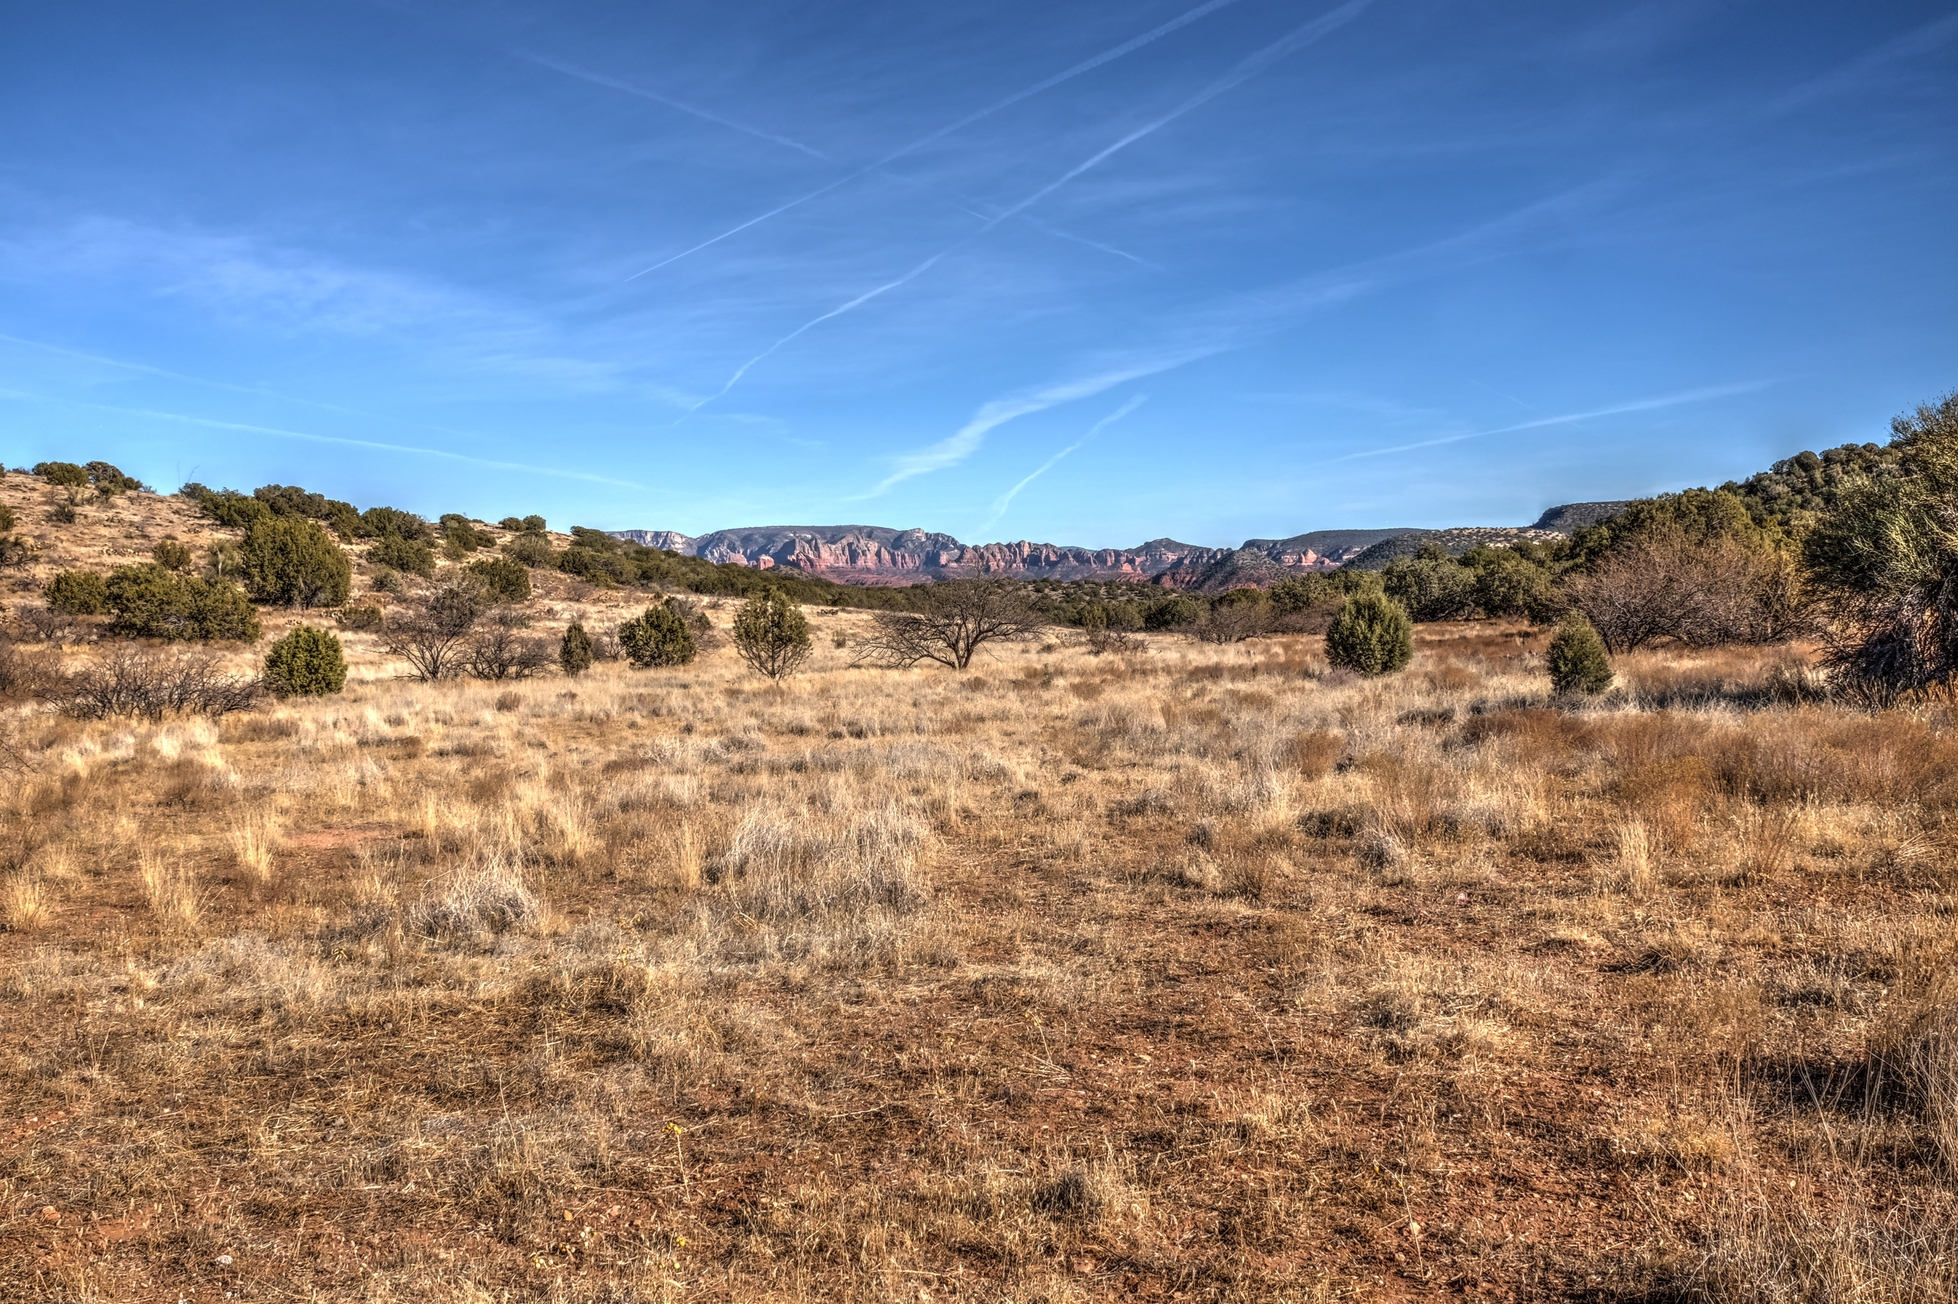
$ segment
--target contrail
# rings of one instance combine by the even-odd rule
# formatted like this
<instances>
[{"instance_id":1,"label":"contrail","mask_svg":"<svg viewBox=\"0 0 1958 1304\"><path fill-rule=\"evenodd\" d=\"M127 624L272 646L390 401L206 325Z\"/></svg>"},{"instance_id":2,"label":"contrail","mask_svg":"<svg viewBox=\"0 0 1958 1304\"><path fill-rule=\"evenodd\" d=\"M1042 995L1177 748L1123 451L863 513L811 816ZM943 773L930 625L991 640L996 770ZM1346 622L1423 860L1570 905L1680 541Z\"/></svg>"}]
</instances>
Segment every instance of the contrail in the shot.
<instances>
[{"instance_id":1,"label":"contrail","mask_svg":"<svg viewBox=\"0 0 1958 1304\"><path fill-rule=\"evenodd\" d=\"M627 283L689 256L800 205L820 197L1004 109L1149 44L1237 0L1208 0L1203 4L1151 30L972 113L911 142L872 163L625 278Z\"/></svg>"},{"instance_id":2,"label":"contrail","mask_svg":"<svg viewBox=\"0 0 1958 1304\"><path fill-rule=\"evenodd\" d=\"M880 496L904 480L956 465L977 451L988 432L1017 418L1100 393L1131 380L1165 372L1224 350L1220 346L1206 345L1166 354L1072 381L1067 381L1029 392L1024 391L983 404L973 418L950 437L920 451L896 458L896 470L867 492L848 501L862 501Z\"/></svg>"},{"instance_id":3,"label":"contrail","mask_svg":"<svg viewBox=\"0 0 1958 1304\"><path fill-rule=\"evenodd\" d=\"M1094 424L1082 438L1059 451L1013 486L994 502L991 516L975 531L981 535L991 528L1004 513L1017 494L1067 456L1091 440L1102 430L1140 407L1147 399L1143 394L1132 397L1114 412Z\"/></svg>"},{"instance_id":4,"label":"contrail","mask_svg":"<svg viewBox=\"0 0 1958 1304\"><path fill-rule=\"evenodd\" d=\"M1557 415L1503 427L1448 436L1396 446L1352 453L1331 460L1347 461L1411 451L1495 435L1570 424L1595 418L1660 409L1756 391L1774 384L1772 379L1707 387L1640 400L1595 410Z\"/></svg>"},{"instance_id":5,"label":"contrail","mask_svg":"<svg viewBox=\"0 0 1958 1304\"><path fill-rule=\"evenodd\" d=\"M800 326L742 365L719 391L692 406L675 424L728 392L754 366L818 324L838 316L917 278L939 261L970 244L1114 154L1253 77L1281 59L1324 37L1359 15L1373 0L1351 0L1345 5L1303 25L1245 59L1228 72L1166 114L1121 138L1026 198L986 219L980 228L928 258L898 278L866 292Z\"/></svg>"},{"instance_id":6,"label":"contrail","mask_svg":"<svg viewBox=\"0 0 1958 1304\"><path fill-rule=\"evenodd\" d=\"M828 161L829 156L797 140L749 126L689 104L573 64L546 56L512 50L515 57L572 77L654 102L711 123L796 150L815 158Z\"/></svg>"},{"instance_id":7,"label":"contrail","mask_svg":"<svg viewBox=\"0 0 1958 1304\"><path fill-rule=\"evenodd\" d=\"M1290 32L1286 36L1241 61L1231 72L1216 80L1166 114L1123 137L996 217L990 225L994 226L1039 201L1124 148L1149 135L1227 91L1246 82L1280 60L1313 43L1355 19L1373 0L1351 0L1346 4Z\"/></svg>"}]
</instances>

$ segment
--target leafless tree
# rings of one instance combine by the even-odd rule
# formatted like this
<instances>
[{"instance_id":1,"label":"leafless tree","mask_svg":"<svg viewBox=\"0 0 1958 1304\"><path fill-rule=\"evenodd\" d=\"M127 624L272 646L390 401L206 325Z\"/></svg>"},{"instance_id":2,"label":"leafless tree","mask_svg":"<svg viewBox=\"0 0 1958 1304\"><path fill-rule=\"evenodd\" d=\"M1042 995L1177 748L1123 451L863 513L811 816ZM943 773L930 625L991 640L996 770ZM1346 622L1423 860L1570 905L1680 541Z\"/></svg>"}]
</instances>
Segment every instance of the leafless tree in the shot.
<instances>
[{"instance_id":1,"label":"leafless tree","mask_svg":"<svg viewBox=\"0 0 1958 1304\"><path fill-rule=\"evenodd\" d=\"M218 716L251 708L263 693L258 681L221 675L215 659L205 654L171 654L133 648L75 673L48 680L39 695L64 713L81 719L100 719L115 716L138 716L157 723L170 713Z\"/></svg>"},{"instance_id":2,"label":"leafless tree","mask_svg":"<svg viewBox=\"0 0 1958 1304\"><path fill-rule=\"evenodd\" d=\"M1045 623L1030 605L1023 585L1011 579L977 579L940 582L921 590L921 612L879 612L874 616L872 631L858 642L854 663L894 668L930 661L963 671L979 648L988 643L1023 639Z\"/></svg>"},{"instance_id":3,"label":"leafless tree","mask_svg":"<svg viewBox=\"0 0 1958 1304\"><path fill-rule=\"evenodd\" d=\"M524 633L521 623L502 619L493 619L470 638L464 657L464 671L477 679L496 681L529 677L542 672L555 662L554 648L545 639Z\"/></svg>"},{"instance_id":4,"label":"leafless tree","mask_svg":"<svg viewBox=\"0 0 1958 1304\"><path fill-rule=\"evenodd\" d=\"M453 582L437 589L424 600L397 616L391 614L381 636L382 646L390 653L408 660L412 668L412 677L424 682L453 677L464 669L473 643L470 637L484 613L482 594L475 585Z\"/></svg>"},{"instance_id":5,"label":"leafless tree","mask_svg":"<svg viewBox=\"0 0 1958 1304\"><path fill-rule=\"evenodd\" d=\"M1249 602L1230 604L1220 602L1212 604L1203 618L1188 628L1188 632L1201 641L1217 644L1234 644L1270 631L1273 616L1268 606Z\"/></svg>"},{"instance_id":6,"label":"leafless tree","mask_svg":"<svg viewBox=\"0 0 1958 1304\"><path fill-rule=\"evenodd\" d=\"M1599 561L1590 571L1565 581L1569 596L1594 625L1612 652L1623 652L1668 639L1695 646L1771 642L1790 637L1800 629L1801 605L1793 565L1778 554L1760 552L1724 536L1698 543L1676 529L1656 528L1638 532Z\"/></svg>"}]
</instances>

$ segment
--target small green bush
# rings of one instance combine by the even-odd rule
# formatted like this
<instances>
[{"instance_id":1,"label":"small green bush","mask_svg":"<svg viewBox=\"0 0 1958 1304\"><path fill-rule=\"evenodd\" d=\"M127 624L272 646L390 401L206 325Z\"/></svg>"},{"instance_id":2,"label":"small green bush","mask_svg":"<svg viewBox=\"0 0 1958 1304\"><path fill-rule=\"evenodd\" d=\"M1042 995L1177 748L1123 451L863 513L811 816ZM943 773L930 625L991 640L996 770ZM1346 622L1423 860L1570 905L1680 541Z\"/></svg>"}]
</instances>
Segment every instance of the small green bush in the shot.
<instances>
[{"instance_id":1,"label":"small green bush","mask_svg":"<svg viewBox=\"0 0 1958 1304\"><path fill-rule=\"evenodd\" d=\"M176 539L166 539L157 543L152 550L153 560L166 569L177 572L189 571L193 561L193 555L189 546Z\"/></svg>"},{"instance_id":2,"label":"small green bush","mask_svg":"<svg viewBox=\"0 0 1958 1304\"><path fill-rule=\"evenodd\" d=\"M340 608L337 614L337 620L342 628L354 631L373 631L383 628L384 616L380 607L372 605L345 605Z\"/></svg>"},{"instance_id":3,"label":"small green bush","mask_svg":"<svg viewBox=\"0 0 1958 1304\"><path fill-rule=\"evenodd\" d=\"M435 535L426 520L416 514L386 506L377 506L362 512L360 517L364 531L372 537L381 538L392 535L419 542L430 543Z\"/></svg>"},{"instance_id":4,"label":"small green bush","mask_svg":"<svg viewBox=\"0 0 1958 1304\"><path fill-rule=\"evenodd\" d=\"M270 515L253 523L242 542L242 577L253 598L262 603L312 608L341 606L351 592L352 564L344 550L314 521L295 515Z\"/></svg>"},{"instance_id":5,"label":"small green bush","mask_svg":"<svg viewBox=\"0 0 1958 1304\"><path fill-rule=\"evenodd\" d=\"M509 559L526 567L549 568L555 565L556 557L547 538L540 534L524 534L504 545L504 552Z\"/></svg>"},{"instance_id":6,"label":"small green bush","mask_svg":"<svg viewBox=\"0 0 1958 1304\"><path fill-rule=\"evenodd\" d=\"M181 486L180 495L196 503L204 514L218 525L229 529L246 530L255 522L273 514L272 506L257 497L229 489L214 491L194 481Z\"/></svg>"},{"instance_id":7,"label":"small green bush","mask_svg":"<svg viewBox=\"0 0 1958 1304\"><path fill-rule=\"evenodd\" d=\"M440 516L439 523L446 545L452 544L463 551L474 551L492 542L489 537L476 529L469 519L457 513L449 513Z\"/></svg>"},{"instance_id":8,"label":"small green bush","mask_svg":"<svg viewBox=\"0 0 1958 1304\"><path fill-rule=\"evenodd\" d=\"M44 588L43 597L48 607L58 613L74 616L101 615L108 611L108 590L104 576L92 571L66 571L55 575Z\"/></svg>"},{"instance_id":9,"label":"small green bush","mask_svg":"<svg viewBox=\"0 0 1958 1304\"><path fill-rule=\"evenodd\" d=\"M469 573L479 578L494 601L506 603L518 603L528 601L532 593L530 578L526 568L511 559L479 559L468 566Z\"/></svg>"},{"instance_id":10,"label":"small green bush","mask_svg":"<svg viewBox=\"0 0 1958 1304\"><path fill-rule=\"evenodd\" d=\"M1582 612L1572 611L1562 621L1548 648L1547 663L1554 692L1594 695L1607 691L1613 683L1614 675L1604 641Z\"/></svg>"},{"instance_id":11,"label":"small green bush","mask_svg":"<svg viewBox=\"0 0 1958 1304\"><path fill-rule=\"evenodd\" d=\"M736 614L732 630L734 646L741 657L752 669L772 679L779 679L794 672L809 657L812 647L808 623L799 606L778 590L768 589L749 599Z\"/></svg>"},{"instance_id":12,"label":"small green bush","mask_svg":"<svg viewBox=\"0 0 1958 1304\"><path fill-rule=\"evenodd\" d=\"M385 567L380 567L373 573L371 586L374 591L397 595L403 595L406 590L406 585L398 571Z\"/></svg>"},{"instance_id":13,"label":"small green bush","mask_svg":"<svg viewBox=\"0 0 1958 1304\"><path fill-rule=\"evenodd\" d=\"M265 680L271 691L280 696L319 696L341 692L346 678L346 667L340 642L333 633L308 625L299 625L273 644L265 659Z\"/></svg>"},{"instance_id":14,"label":"small green bush","mask_svg":"<svg viewBox=\"0 0 1958 1304\"><path fill-rule=\"evenodd\" d=\"M697 656L697 646L683 617L668 605L651 606L639 617L620 625L617 636L622 649L633 665L644 667L667 667L687 664Z\"/></svg>"},{"instance_id":15,"label":"small green bush","mask_svg":"<svg viewBox=\"0 0 1958 1304\"><path fill-rule=\"evenodd\" d=\"M1150 630L1166 630L1193 624L1204 616L1204 607L1195 599L1184 593L1174 593L1150 604L1143 614L1143 625Z\"/></svg>"},{"instance_id":16,"label":"small green bush","mask_svg":"<svg viewBox=\"0 0 1958 1304\"><path fill-rule=\"evenodd\" d=\"M542 534L546 532L547 526L546 518L533 514L523 517L520 524L525 533Z\"/></svg>"},{"instance_id":17,"label":"small green bush","mask_svg":"<svg viewBox=\"0 0 1958 1304\"><path fill-rule=\"evenodd\" d=\"M567 629L561 641L559 653L559 664L566 675L574 677L589 669L593 661L593 645L590 636L581 624L573 622Z\"/></svg>"},{"instance_id":18,"label":"small green bush","mask_svg":"<svg viewBox=\"0 0 1958 1304\"><path fill-rule=\"evenodd\" d=\"M85 487L89 482L89 473L83 465L57 461L48 461L35 464L31 473L54 485L71 488Z\"/></svg>"},{"instance_id":19,"label":"small green bush","mask_svg":"<svg viewBox=\"0 0 1958 1304\"><path fill-rule=\"evenodd\" d=\"M412 573L424 578L433 577L435 566L435 558L432 550L425 541L396 534L385 534L372 545L367 558L374 566Z\"/></svg>"},{"instance_id":20,"label":"small green bush","mask_svg":"<svg viewBox=\"0 0 1958 1304\"><path fill-rule=\"evenodd\" d=\"M0 533L6 533L12 531L16 524L16 518L11 508L4 503L0 503Z\"/></svg>"},{"instance_id":21,"label":"small green bush","mask_svg":"<svg viewBox=\"0 0 1958 1304\"><path fill-rule=\"evenodd\" d=\"M522 519L514 516L507 516L498 522L498 527L507 531L522 532L524 528L524 523Z\"/></svg>"},{"instance_id":22,"label":"small green bush","mask_svg":"<svg viewBox=\"0 0 1958 1304\"><path fill-rule=\"evenodd\" d=\"M256 641L261 632L257 615L245 595L230 583L179 576L153 563L118 567L106 580L107 603L116 632L134 637L151 637L172 640L223 640Z\"/></svg>"},{"instance_id":23,"label":"small green bush","mask_svg":"<svg viewBox=\"0 0 1958 1304\"><path fill-rule=\"evenodd\" d=\"M106 498L122 493L146 488L141 481L124 473L117 467L104 461L90 461L84 468L100 496Z\"/></svg>"},{"instance_id":24,"label":"small green bush","mask_svg":"<svg viewBox=\"0 0 1958 1304\"><path fill-rule=\"evenodd\" d=\"M1372 678L1395 672L1407 666L1412 656L1412 622L1404 609L1383 594L1362 591L1347 600L1326 635L1326 655L1331 664Z\"/></svg>"}]
</instances>

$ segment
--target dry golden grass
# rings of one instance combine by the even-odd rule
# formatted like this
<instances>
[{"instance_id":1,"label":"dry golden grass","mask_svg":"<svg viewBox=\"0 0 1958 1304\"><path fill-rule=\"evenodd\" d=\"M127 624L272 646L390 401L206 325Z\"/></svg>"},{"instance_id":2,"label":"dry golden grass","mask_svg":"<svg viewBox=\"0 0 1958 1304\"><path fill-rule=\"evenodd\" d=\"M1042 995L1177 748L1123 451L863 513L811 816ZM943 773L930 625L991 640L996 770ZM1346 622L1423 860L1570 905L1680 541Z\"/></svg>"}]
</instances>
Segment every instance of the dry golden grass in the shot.
<instances>
[{"instance_id":1,"label":"dry golden grass","mask_svg":"<svg viewBox=\"0 0 1958 1304\"><path fill-rule=\"evenodd\" d=\"M1483 625L1425 627L1410 671L1377 683L1328 672L1311 637L1219 648L1155 637L1136 655L1094 657L1072 643L1011 647L966 674L849 670L860 615L820 612L811 670L778 687L749 676L725 649L676 672L603 665L579 680L411 685L357 636L347 693L224 719L86 723L22 715L33 770L1 792L0 1299L410 1301L1312 1299L1410 1297L1951 1301L1958 1075L1951 960L1958 733L1942 708L1864 715L1803 702L1799 651L1627 659L1628 696L1572 712L1548 699L1538 632ZM541 625L624 601L598 594L539 604Z\"/></svg>"}]
</instances>

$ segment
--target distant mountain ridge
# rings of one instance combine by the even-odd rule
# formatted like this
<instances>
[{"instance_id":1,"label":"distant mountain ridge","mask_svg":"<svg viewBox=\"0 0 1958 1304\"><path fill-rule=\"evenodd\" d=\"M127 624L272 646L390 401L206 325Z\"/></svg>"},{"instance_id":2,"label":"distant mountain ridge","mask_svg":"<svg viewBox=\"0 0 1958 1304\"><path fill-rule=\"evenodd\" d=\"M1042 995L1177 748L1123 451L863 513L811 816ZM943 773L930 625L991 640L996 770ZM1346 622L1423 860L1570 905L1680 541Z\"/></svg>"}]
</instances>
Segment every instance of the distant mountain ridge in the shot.
<instances>
[{"instance_id":1,"label":"distant mountain ridge","mask_svg":"<svg viewBox=\"0 0 1958 1304\"><path fill-rule=\"evenodd\" d=\"M1238 548L1209 548L1162 537L1130 548L1090 548L1023 541L968 545L945 533L864 525L782 526L741 527L691 537L674 531L639 529L611 531L613 537L718 563L734 563L761 569L788 568L835 581L861 585L903 585L941 579L999 575L1028 579L1133 581L1214 593L1248 585L1267 585L1288 575L1337 569L1394 540L1439 533L1410 527L1317 530L1281 539L1250 539ZM1557 537L1576 526L1544 525L1558 514L1617 504L1579 504L1550 509L1533 528L1488 527L1490 536Z\"/></svg>"}]
</instances>

